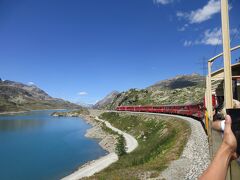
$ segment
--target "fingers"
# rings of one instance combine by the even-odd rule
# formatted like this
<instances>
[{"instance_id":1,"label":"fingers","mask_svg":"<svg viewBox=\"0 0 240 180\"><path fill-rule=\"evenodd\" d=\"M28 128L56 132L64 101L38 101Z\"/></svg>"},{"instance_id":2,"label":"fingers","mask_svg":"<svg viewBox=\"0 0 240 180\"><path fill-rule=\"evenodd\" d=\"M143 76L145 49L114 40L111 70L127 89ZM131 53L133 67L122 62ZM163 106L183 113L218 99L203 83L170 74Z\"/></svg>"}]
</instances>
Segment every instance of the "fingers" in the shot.
<instances>
[{"instance_id":1,"label":"fingers","mask_svg":"<svg viewBox=\"0 0 240 180\"><path fill-rule=\"evenodd\" d=\"M232 131L231 128L232 121L230 116L228 115L226 115L225 122L225 130L223 131L227 132L231 132Z\"/></svg>"},{"instance_id":2,"label":"fingers","mask_svg":"<svg viewBox=\"0 0 240 180\"><path fill-rule=\"evenodd\" d=\"M232 155L232 159L234 160L238 158L238 156L236 152Z\"/></svg>"},{"instance_id":3,"label":"fingers","mask_svg":"<svg viewBox=\"0 0 240 180\"><path fill-rule=\"evenodd\" d=\"M232 122L231 117L228 115L226 115L225 120L225 126L224 135L223 142L229 147L232 152L231 158L232 160L237 158L236 147L237 149L237 142L235 137L233 133L231 128Z\"/></svg>"}]
</instances>

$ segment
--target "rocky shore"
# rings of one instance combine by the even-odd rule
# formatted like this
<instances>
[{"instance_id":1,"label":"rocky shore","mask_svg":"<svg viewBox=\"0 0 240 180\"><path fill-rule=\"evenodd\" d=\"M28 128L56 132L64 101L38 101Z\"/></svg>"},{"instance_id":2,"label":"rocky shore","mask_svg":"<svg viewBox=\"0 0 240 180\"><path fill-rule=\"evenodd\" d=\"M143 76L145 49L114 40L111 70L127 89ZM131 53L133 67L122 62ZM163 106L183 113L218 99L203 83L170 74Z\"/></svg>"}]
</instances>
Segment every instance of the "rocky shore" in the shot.
<instances>
[{"instance_id":1,"label":"rocky shore","mask_svg":"<svg viewBox=\"0 0 240 180\"><path fill-rule=\"evenodd\" d=\"M23 113L30 112L28 111L12 111L10 112L0 112L0 115L10 115Z\"/></svg>"},{"instance_id":2,"label":"rocky shore","mask_svg":"<svg viewBox=\"0 0 240 180\"><path fill-rule=\"evenodd\" d=\"M109 166L118 160L118 155L114 152L112 152L96 160L91 161L85 164L79 168L79 169L68 176L65 177L61 180L76 180L81 179L85 177L89 177L95 174L96 173L101 171ZM106 127L107 127L113 131L123 135L126 142L126 148L127 148L126 152L129 153L133 151L138 145L138 143L136 139L132 136L114 127L108 122L97 117L96 116L96 120L101 123L104 123ZM96 134L96 132L94 130L93 136L97 135ZM92 116L90 119L86 118L91 121ZM105 144L103 144L104 146L105 148ZM96 127L98 126L93 126Z\"/></svg>"},{"instance_id":3,"label":"rocky shore","mask_svg":"<svg viewBox=\"0 0 240 180\"><path fill-rule=\"evenodd\" d=\"M91 113L87 110L89 109L83 108L79 109L73 110L72 111L62 112L54 112L50 115L57 117L80 117L85 115L89 115Z\"/></svg>"},{"instance_id":4,"label":"rocky shore","mask_svg":"<svg viewBox=\"0 0 240 180\"><path fill-rule=\"evenodd\" d=\"M95 120L95 116L89 114L91 113L86 109L79 109L81 110L76 110L68 112L55 112L51 114L52 116L59 117L79 117L86 121L86 122L92 126L90 129L88 129L85 135L85 137L97 139L100 139L99 145L105 150L109 152L110 153L115 152L115 145L117 141L117 139L116 141L117 136L106 132L106 131L103 130L104 123Z\"/></svg>"},{"instance_id":5,"label":"rocky shore","mask_svg":"<svg viewBox=\"0 0 240 180\"><path fill-rule=\"evenodd\" d=\"M92 128L88 129L85 135L86 137L90 138L101 139L99 143L100 146L104 149L110 153L115 152L115 145L117 141L116 139L117 137L116 135L110 134L106 132L102 129L102 126L104 126L104 123L95 120L95 117L88 115L89 116L84 115L86 116L82 116L82 117L88 124L92 125Z\"/></svg>"}]
</instances>

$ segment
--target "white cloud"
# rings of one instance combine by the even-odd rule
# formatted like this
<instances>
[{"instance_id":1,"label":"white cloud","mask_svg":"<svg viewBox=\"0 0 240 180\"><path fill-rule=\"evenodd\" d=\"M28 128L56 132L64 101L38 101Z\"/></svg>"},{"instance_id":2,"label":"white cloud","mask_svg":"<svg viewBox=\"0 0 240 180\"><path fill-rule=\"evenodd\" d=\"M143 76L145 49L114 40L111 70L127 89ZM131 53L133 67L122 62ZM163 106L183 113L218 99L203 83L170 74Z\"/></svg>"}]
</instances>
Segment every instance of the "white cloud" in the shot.
<instances>
[{"instance_id":1,"label":"white cloud","mask_svg":"<svg viewBox=\"0 0 240 180\"><path fill-rule=\"evenodd\" d=\"M186 24L180 28L178 28L178 31L185 31L188 27L190 25Z\"/></svg>"},{"instance_id":2,"label":"white cloud","mask_svg":"<svg viewBox=\"0 0 240 180\"><path fill-rule=\"evenodd\" d=\"M190 12L180 12L182 11L177 12L176 16L180 18L180 19L182 18L188 20L191 24L195 23L199 23L203 22L212 18L212 16L220 12L220 0L209 0L207 4L201 8Z\"/></svg>"},{"instance_id":3,"label":"white cloud","mask_svg":"<svg viewBox=\"0 0 240 180\"><path fill-rule=\"evenodd\" d=\"M212 30L208 29L204 32L204 36L200 42L200 44L213 45L223 44L222 43L222 35L221 28L215 28Z\"/></svg>"},{"instance_id":4,"label":"white cloud","mask_svg":"<svg viewBox=\"0 0 240 180\"><path fill-rule=\"evenodd\" d=\"M30 86L35 85L35 83L33 82L28 82L29 87Z\"/></svg>"},{"instance_id":5,"label":"white cloud","mask_svg":"<svg viewBox=\"0 0 240 180\"><path fill-rule=\"evenodd\" d=\"M191 46L193 42L191 41L189 41L185 40L183 45L186 47Z\"/></svg>"},{"instance_id":6,"label":"white cloud","mask_svg":"<svg viewBox=\"0 0 240 180\"><path fill-rule=\"evenodd\" d=\"M173 0L153 0L155 4L160 4L165 5L173 2Z\"/></svg>"},{"instance_id":7,"label":"white cloud","mask_svg":"<svg viewBox=\"0 0 240 180\"><path fill-rule=\"evenodd\" d=\"M183 44L186 47L194 45L199 45L201 44L206 45L210 45L214 46L220 44L222 44L222 37L221 28L216 28L212 29L208 29L204 31L204 33L201 38L199 38L196 40L185 40Z\"/></svg>"},{"instance_id":8,"label":"white cloud","mask_svg":"<svg viewBox=\"0 0 240 180\"><path fill-rule=\"evenodd\" d=\"M77 94L80 96L84 96L88 95L88 93L84 91L82 91Z\"/></svg>"},{"instance_id":9,"label":"white cloud","mask_svg":"<svg viewBox=\"0 0 240 180\"><path fill-rule=\"evenodd\" d=\"M222 44L222 35L221 28L216 28L212 29L209 29L205 30L202 36L196 40L193 41L189 40L185 40L183 44L185 47L195 45L199 45L201 44L206 45L210 45L214 46L217 45ZM230 34L234 36L239 36L240 33L238 29L235 28L230 30Z\"/></svg>"},{"instance_id":10,"label":"white cloud","mask_svg":"<svg viewBox=\"0 0 240 180\"><path fill-rule=\"evenodd\" d=\"M186 17L188 15L185 13L180 11L179 10L176 14L177 17L182 18Z\"/></svg>"},{"instance_id":11,"label":"white cloud","mask_svg":"<svg viewBox=\"0 0 240 180\"><path fill-rule=\"evenodd\" d=\"M237 28L233 28L231 31L231 32L233 36L233 38L238 39L240 38L240 32Z\"/></svg>"}]
</instances>

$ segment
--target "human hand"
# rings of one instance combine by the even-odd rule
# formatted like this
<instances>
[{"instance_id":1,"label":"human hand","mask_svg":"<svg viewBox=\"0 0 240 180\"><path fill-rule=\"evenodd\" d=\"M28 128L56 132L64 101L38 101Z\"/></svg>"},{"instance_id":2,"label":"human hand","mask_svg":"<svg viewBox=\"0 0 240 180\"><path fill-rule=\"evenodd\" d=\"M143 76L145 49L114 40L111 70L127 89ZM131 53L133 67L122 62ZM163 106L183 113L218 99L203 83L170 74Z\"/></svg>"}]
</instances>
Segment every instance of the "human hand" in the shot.
<instances>
[{"instance_id":1,"label":"human hand","mask_svg":"<svg viewBox=\"0 0 240 180\"><path fill-rule=\"evenodd\" d=\"M231 161L232 160L237 158L237 152L236 154L237 145L237 141L234 134L233 133L231 127L232 121L230 116L228 114L225 119L225 125L223 141L214 158L210 165L208 167L200 177L199 180L210 180L214 179L221 180L225 180L227 175L227 170Z\"/></svg>"},{"instance_id":2,"label":"human hand","mask_svg":"<svg viewBox=\"0 0 240 180\"><path fill-rule=\"evenodd\" d=\"M236 151L237 147L237 141L235 136L232 131L231 127L232 121L230 116L228 114L225 118L225 125L223 141L222 145L224 146L230 151L231 155L231 159L237 159L237 155Z\"/></svg>"}]
</instances>

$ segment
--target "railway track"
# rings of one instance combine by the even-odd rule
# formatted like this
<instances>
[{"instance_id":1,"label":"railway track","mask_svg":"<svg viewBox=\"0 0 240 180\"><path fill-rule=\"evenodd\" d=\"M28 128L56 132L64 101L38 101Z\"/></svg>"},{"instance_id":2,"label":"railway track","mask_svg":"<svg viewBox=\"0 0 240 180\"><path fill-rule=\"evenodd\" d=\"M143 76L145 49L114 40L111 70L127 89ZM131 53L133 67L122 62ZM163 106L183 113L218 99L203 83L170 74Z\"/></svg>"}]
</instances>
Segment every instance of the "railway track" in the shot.
<instances>
[{"instance_id":1,"label":"railway track","mask_svg":"<svg viewBox=\"0 0 240 180\"><path fill-rule=\"evenodd\" d=\"M163 171L160 178L171 180L180 179L197 179L208 166L210 162L209 147L208 142L208 138L200 121L197 121L197 120L190 117L181 116L181 115L164 114L144 112L134 112L124 111L125 113L134 114L142 114L152 116L166 116L175 118L181 121L185 121L189 123L191 130L191 134L185 147L182 154L179 159L171 162L166 170ZM113 112L120 112L118 111L110 111Z\"/></svg>"}]
</instances>

